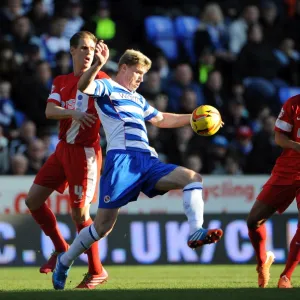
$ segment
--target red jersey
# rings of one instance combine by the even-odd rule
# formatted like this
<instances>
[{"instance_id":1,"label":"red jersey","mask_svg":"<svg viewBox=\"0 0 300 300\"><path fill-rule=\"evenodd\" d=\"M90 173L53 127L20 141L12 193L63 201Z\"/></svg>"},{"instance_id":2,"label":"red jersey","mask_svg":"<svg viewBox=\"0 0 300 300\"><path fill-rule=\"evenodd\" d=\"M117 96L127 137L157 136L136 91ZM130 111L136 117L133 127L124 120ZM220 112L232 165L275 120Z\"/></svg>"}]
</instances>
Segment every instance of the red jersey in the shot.
<instances>
[{"instance_id":1,"label":"red jersey","mask_svg":"<svg viewBox=\"0 0 300 300\"><path fill-rule=\"evenodd\" d=\"M275 124L275 131L283 133L289 136L290 139L297 142L300 142L300 95L297 95L288 99L283 106ZM284 178L288 179L300 180L300 154L294 150L289 148L290 149L284 149L281 155L277 160L273 170L272 174L276 175L280 177L283 184L284 184Z\"/></svg>"},{"instance_id":2,"label":"red jersey","mask_svg":"<svg viewBox=\"0 0 300 300\"><path fill-rule=\"evenodd\" d=\"M77 84L79 80L80 76L74 76L74 72L70 74L58 76L54 79L50 95L49 96L47 102L52 102L64 108L74 110L74 109L91 114L97 115L94 99L81 92L77 88ZM100 130L100 121L98 117L92 127L86 127L82 129L79 124L71 118L60 120L59 139L71 144L78 144L87 147L91 147L100 142L99 128ZM100 71L96 78L98 79L110 77L105 73Z\"/></svg>"}]
</instances>

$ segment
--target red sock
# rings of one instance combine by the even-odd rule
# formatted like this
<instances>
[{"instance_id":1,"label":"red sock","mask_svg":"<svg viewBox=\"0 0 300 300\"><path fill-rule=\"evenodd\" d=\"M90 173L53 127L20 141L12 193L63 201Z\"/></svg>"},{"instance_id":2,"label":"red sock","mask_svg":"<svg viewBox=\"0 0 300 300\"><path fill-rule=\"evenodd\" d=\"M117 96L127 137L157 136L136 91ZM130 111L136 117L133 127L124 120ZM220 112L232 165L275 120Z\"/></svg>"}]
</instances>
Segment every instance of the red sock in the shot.
<instances>
[{"instance_id":1,"label":"red sock","mask_svg":"<svg viewBox=\"0 0 300 300\"><path fill-rule=\"evenodd\" d=\"M98 242L94 242L91 247L86 251L85 252L88 256L88 261L89 271L88 269L89 274L95 275L103 273L102 272L102 265L100 260L99 253ZM91 218L86 221L80 224L76 224L77 230L79 232L84 228L92 224L93 222Z\"/></svg>"},{"instance_id":2,"label":"red sock","mask_svg":"<svg viewBox=\"0 0 300 300\"><path fill-rule=\"evenodd\" d=\"M290 248L289 252L288 257L285 268L283 272L280 276L286 275L290 280L292 275L292 274L294 271L300 260L300 228L299 226L290 244Z\"/></svg>"},{"instance_id":3,"label":"red sock","mask_svg":"<svg viewBox=\"0 0 300 300\"><path fill-rule=\"evenodd\" d=\"M60 252L66 251L68 247L68 245L62 235L57 225L56 217L55 216L48 206L44 203L41 207L36 210L32 211L30 211L32 215L32 216L36 222L47 236L51 239L54 245L55 249L55 251Z\"/></svg>"},{"instance_id":4,"label":"red sock","mask_svg":"<svg viewBox=\"0 0 300 300\"><path fill-rule=\"evenodd\" d=\"M248 234L256 254L256 257L258 265L261 266L266 260L266 228L265 224L264 224L259 227L255 229L249 229Z\"/></svg>"}]
</instances>

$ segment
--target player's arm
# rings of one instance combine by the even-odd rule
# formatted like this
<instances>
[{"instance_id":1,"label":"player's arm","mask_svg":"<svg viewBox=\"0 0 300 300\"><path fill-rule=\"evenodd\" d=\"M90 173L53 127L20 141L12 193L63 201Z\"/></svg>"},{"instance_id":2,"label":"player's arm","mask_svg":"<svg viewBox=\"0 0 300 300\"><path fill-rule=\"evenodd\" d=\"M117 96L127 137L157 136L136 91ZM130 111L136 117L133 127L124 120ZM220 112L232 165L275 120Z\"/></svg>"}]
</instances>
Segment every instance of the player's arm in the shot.
<instances>
[{"instance_id":1,"label":"player's arm","mask_svg":"<svg viewBox=\"0 0 300 300\"><path fill-rule=\"evenodd\" d=\"M48 102L46 108L46 116L48 119L52 119L59 120L71 118L78 122L83 129L84 129L86 125L88 127L92 127L92 124L96 122L94 121L98 118L95 115L80 111L67 109L63 108L56 104L52 102Z\"/></svg>"},{"instance_id":2,"label":"player's arm","mask_svg":"<svg viewBox=\"0 0 300 300\"><path fill-rule=\"evenodd\" d=\"M95 95L95 91L97 90L97 84L95 80L96 77L99 72L104 64L105 64L109 56L109 50L107 46L107 45L102 42L100 42L96 45L95 54L95 59L96 57L94 64L84 73L83 73L78 82L78 90L79 90L84 93L90 95Z\"/></svg>"},{"instance_id":3,"label":"player's arm","mask_svg":"<svg viewBox=\"0 0 300 300\"><path fill-rule=\"evenodd\" d=\"M191 114L177 114L161 112L159 112L156 116L149 120L154 126L161 128L176 128L185 126L189 124L190 120Z\"/></svg>"},{"instance_id":4,"label":"player's arm","mask_svg":"<svg viewBox=\"0 0 300 300\"><path fill-rule=\"evenodd\" d=\"M277 145L283 148L287 148L292 149L298 152L300 152L300 145L299 143L292 140L291 140L289 136L284 133L276 131L275 132L275 141Z\"/></svg>"}]
</instances>

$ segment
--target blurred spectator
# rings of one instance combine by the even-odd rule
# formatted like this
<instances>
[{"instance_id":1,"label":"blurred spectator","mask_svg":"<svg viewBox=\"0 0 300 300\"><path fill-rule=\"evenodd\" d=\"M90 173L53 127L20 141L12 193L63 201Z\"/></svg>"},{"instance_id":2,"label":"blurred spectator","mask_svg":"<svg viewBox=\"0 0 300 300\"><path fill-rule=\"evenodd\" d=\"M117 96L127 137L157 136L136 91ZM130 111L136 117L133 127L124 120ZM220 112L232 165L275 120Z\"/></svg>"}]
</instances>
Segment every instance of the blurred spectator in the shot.
<instances>
[{"instance_id":1,"label":"blurred spectator","mask_svg":"<svg viewBox=\"0 0 300 300\"><path fill-rule=\"evenodd\" d=\"M20 128L18 136L10 141L9 148L10 156L12 156L16 154L21 154L25 153L27 149L30 142L36 139L36 126L32 121L28 120L24 122Z\"/></svg>"},{"instance_id":2,"label":"blurred spectator","mask_svg":"<svg viewBox=\"0 0 300 300\"><path fill-rule=\"evenodd\" d=\"M0 124L6 133L7 133L9 129L14 127L14 124L13 126L15 112L13 103L11 97L11 86L10 82L6 81L0 81Z\"/></svg>"},{"instance_id":3,"label":"blurred spectator","mask_svg":"<svg viewBox=\"0 0 300 300\"><path fill-rule=\"evenodd\" d=\"M161 112L166 112L167 110L169 100L167 95L165 93L161 93L156 96L154 101L154 105L157 110Z\"/></svg>"},{"instance_id":4,"label":"blurred spectator","mask_svg":"<svg viewBox=\"0 0 300 300\"><path fill-rule=\"evenodd\" d=\"M35 139L30 142L27 149L26 153L25 153L29 161L28 172L30 174L35 175L39 171L46 160L46 150L45 145L43 141L39 139Z\"/></svg>"},{"instance_id":5,"label":"blurred spectator","mask_svg":"<svg viewBox=\"0 0 300 300\"><path fill-rule=\"evenodd\" d=\"M45 58L50 64L52 67L54 64L56 52L57 53L60 51L69 51L70 47L69 44L69 40L62 34L64 33L67 20L68 19L60 17L56 17L51 20L50 25L50 29L49 33L46 33L41 36L41 40L44 47L45 54Z\"/></svg>"},{"instance_id":6,"label":"blurred spectator","mask_svg":"<svg viewBox=\"0 0 300 300\"><path fill-rule=\"evenodd\" d=\"M261 103L267 103L272 107L274 111L277 111L279 106L277 94L278 88L288 85L284 81L280 80L277 76L280 66L280 65L274 54L272 47L263 41L263 34L261 26L256 24L249 27L248 36L248 41L239 54L236 66L235 80L238 81L242 80L247 90L248 97L252 98L254 107Z\"/></svg>"},{"instance_id":7,"label":"blurred spectator","mask_svg":"<svg viewBox=\"0 0 300 300\"><path fill-rule=\"evenodd\" d=\"M295 43L292 39L288 38L284 38L281 42L278 48L274 52L277 58L280 63L280 67L278 75L278 77L282 79L287 83L292 86L296 86L300 84L299 77L299 70L300 54L295 48Z\"/></svg>"},{"instance_id":8,"label":"blurred spectator","mask_svg":"<svg viewBox=\"0 0 300 300\"><path fill-rule=\"evenodd\" d=\"M81 15L82 15L82 5L80 1L81 0L69 0L69 2L67 2L66 8L65 8L67 20L64 31L63 35L67 38L70 39L76 32L80 31L82 27L83 27L85 22Z\"/></svg>"},{"instance_id":9,"label":"blurred spectator","mask_svg":"<svg viewBox=\"0 0 300 300\"><path fill-rule=\"evenodd\" d=\"M25 81L20 87L20 92L18 96L18 101L20 109L24 114L36 124L39 131L43 130L46 127L51 127L55 132L58 122L59 121L47 119L45 115L46 101L50 92L52 83L52 74L50 66L48 62L44 61L40 61L37 65L36 71L33 77L29 81Z\"/></svg>"},{"instance_id":10,"label":"blurred spectator","mask_svg":"<svg viewBox=\"0 0 300 300\"><path fill-rule=\"evenodd\" d=\"M254 133L256 133L262 130L264 121L264 119L270 116L271 114L271 110L269 106L265 104L263 104L259 107L257 115L251 120L251 128L253 129Z\"/></svg>"},{"instance_id":11,"label":"blurred spectator","mask_svg":"<svg viewBox=\"0 0 300 300\"><path fill-rule=\"evenodd\" d=\"M257 6L253 5L249 5L244 8L242 13L239 19L233 22L232 23L228 28L229 32L229 50L234 54L238 54L247 41L247 33L249 25L251 25L257 23L259 19L259 10Z\"/></svg>"},{"instance_id":12,"label":"blurred spectator","mask_svg":"<svg viewBox=\"0 0 300 300\"><path fill-rule=\"evenodd\" d=\"M299 32L300 24L300 0L295 0L295 4L294 6L295 8L294 13L291 17L287 19L285 23L284 30L287 34L288 32L288 37L292 38L295 41L297 50L300 51L300 30Z\"/></svg>"},{"instance_id":13,"label":"blurred spectator","mask_svg":"<svg viewBox=\"0 0 300 300\"><path fill-rule=\"evenodd\" d=\"M225 60L231 60L232 56L230 52L228 52L228 33L226 24L224 23L224 19L222 11L220 7L217 3L210 3L205 6L203 14L200 18L200 22L199 27L194 36L194 44L196 57L201 56L204 50L208 49L218 58Z\"/></svg>"},{"instance_id":14,"label":"blurred spectator","mask_svg":"<svg viewBox=\"0 0 300 300\"><path fill-rule=\"evenodd\" d=\"M196 153L191 153L186 156L184 160L184 164L183 166L194 171L198 173L203 173L203 161L201 155Z\"/></svg>"},{"instance_id":15,"label":"blurred spectator","mask_svg":"<svg viewBox=\"0 0 300 300\"><path fill-rule=\"evenodd\" d=\"M162 91L160 74L159 74L158 70L154 69L152 69L144 76L146 77L143 83L139 89L139 93L140 93L148 100L154 101L157 95L161 93Z\"/></svg>"},{"instance_id":16,"label":"blurred spectator","mask_svg":"<svg viewBox=\"0 0 300 300\"><path fill-rule=\"evenodd\" d=\"M127 48L129 43L131 40L131 32L126 28L130 28L130 22L126 23L126 24L121 21L123 20L115 20L111 15L111 9L110 2L105 0L101 0L103 1L98 1L93 11L93 15L89 18L85 24L84 29L90 31L95 34L96 37L101 40L104 40L110 48L111 52L110 56L114 56L119 53L120 53Z\"/></svg>"},{"instance_id":17,"label":"blurred spectator","mask_svg":"<svg viewBox=\"0 0 300 300\"><path fill-rule=\"evenodd\" d=\"M231 141L236 137L237 131L240 126L248 126L250 122L249 121L246 114L246 110L245 105L242 99L240 98L234 98L230 100L228 104L226 113L223 114L223 120L225 124L225 125L222 129L221 127L221 132Z\"/></svg>"},{"instance_id":18,"label":"blurred spectator","mask_svg":"<svg viewBox=\"0 0 300 300\"><path fill-rule=\"evenodd\" d=\"M1 42L0 40L0 75L3 80L6 80L12 82L20 65L20 59L18 59L17 55L14 53L13 48L10 42L2 40Z\"/></svg>"},{"instance_id":19,"label":"blurred spectator","mask_svg":"<svg viewBox=\"0 0 300 300\"><path fill-rule=\"evenodd\" d=\"M206 83L203 87L203 92L205 104L211 105L217 108L222 113L224 110L227 100L226 102L226 97L222 88L223 82L223 78L221 72L217 70L214 70L209 73L207 82Z\"/></svg>"},{"instance_id":20,"label":"blurred spectator","mask_svg":"<svg viewBox=\"0 0 300 300\"><path fill-rule=\"evenodd\" d=\"M72 71L72 64L71 57L69 52L61 51L60 51L56 54L55 59L55 66L52 71L53 75L51 76L54 78L57 76L71 73Z\"/></svg>"},{"instance_id":21,"label":"blurred spectator","mask_svg":"<svg viewBox=\"0 0 300 300\"><path fill-rule=\"evenodd\" d=\"M277 158L282 152L282 148L278 146L275 142L274 135L274 130L276 118L270 115L266 117L263 121L263 127L261 131L256 134L253 138L253 148L248 158L246 173L261 174L270 174L273 167Z\"/></svg>"},{"instance_id":22,"label":"blurred spectator","mask_svg":"<svg viewBox=\"0 0 300 300\"><path fill-rule=\"evenodd\" d=\"M243 173L243 172L240 167L239 158L236 156L232 155L228 155L225 160L225 164L224 168L225 170L225 174L230 175L242 175Z\"/></svg>"},{"instance_id":23,"label":"blurred spectator","mask_svg":"<svg viewBox=\"0 0 300 300\"><path fill-rule=\"evenodd\" d=\"M44 0L33 0L31 9L27 14L27 16L31 21L34 27L34 31L35 35L40 36L45 33L49 31L49 27L51 18L47 10L47 7Z\"/></svg>"},{"instance_id":24,"label":"blurred spectator","mask_svg":"<svg viewBox=\"0 0 300 300\"><path fill-rule=\"evenodd\" d=\"M159 72L162 81L162 85L165 86L171 76L171 70L168 62L166 58L163 54L159 54L154 60L153 63L153 67L157 68Z\"/></svg>"},{"instance_id":25,"label":"blurred spectator","mask_svg":"<svg viewBox=\"0 0 300 300\"><path fill-rule=\"evenodd\" d=\"M24 13L21 0L6 0L5 3L0 12L1 34L7 34L11 33L11 25L14 20L18 17L23 15Z\"/></svg>"},{"instance_id":26,"label":"blurred spectator","mask_svg":"<svg viewBox=\"0 0 300 300\"><path fill-rule=\"evenodd\" d=\"M18 73L18 77L15 78L15 82L26 77L31 77L35 73L38 62L41 61L41 53L40 48L36 45L28 45L28 46L25 50L23 57L23 62L21 68L20 68Z\"/></svg>"},{"instance_id":27,"label":"blurred spectator","mask_svg":"<svg viewBox=\"0 0 300 300\"><path fill-rule=\"evenodd\" d=\"M8 140L4 135L3 129L0 125L0 175L2 175L6 173L8 171L9 167L9 155Z\"/></svg>"},{"instance_id":28,"label":"blurred spectator","mask_svg":"<svg viewBox=\"0 0 300 300\"><path fill-rule=\"evenodd\" d=\"M263 2L261 9L261 17L260 22L262 25L264 38L265 42L266 42L272 46L277 47L279 43L283 37L284 34L283 29L283 25L280 18L277 5L272 1L266 1Z\"/></svg>"},{"instance_id":29,"label":"blurred spectator","mask_svg":"<svg viewBox=\"0 0 300 300\"><path fill-rule=\"evenodd\" d=\"M193 79L193 74L190 64L182 63L177 65L174 72L174 77L169 83L166 89L169 99L168 110L172 112L178 112L180 108L180 98L182 94L185 89L192 89L196 93L197 97L197 106L198 106L204 103L202 91L200 87Z\"/></svg>"},{"instance_id":30,"label":"blurred spectator","mask_svg":"<svg viewBox=\"0 0 300 300\"><path fill-rule=\"evenodd\" d=\"M253 138L253 133L252 129L248 126L240 126L237 130L236 140L233 141L231 145L232 149L240 159L240 163L242 170L246 170L248 158L253 149L253 143L252 136Z\"/></svg>"},{"instance_id":31,"label":"blurred spectator","mask_svg":"<svg viewBox=\"0 0 300 300\"><path fill-rule=\"evenodd\" d=\"M30 20L28 17L24 16L20 16L20 17L15 18L12 24L12 32L10 35L6 35L5 38L6 40L10 41L11 44L14 52L17 54L23 55L28 47L31 45L36 45L41 48L41 42L39 38L33 35L31 28Z\"/></svg>"},{"instance_id":32,"label":"blurred spectator","mask_svg":"<svg viewBox=\"0 0 300 300\"><path fill-rule=\"evenodd\" d=\"M225 136L219 135L217 135L212 138L212 141L211 150L208 156L207 163L208 161L208 173L213 174L225 174L225 166L226 156L228 151L229 143Z\"/></svg>"},{"instance_id":33,"label":"blurred spectator","mask_svg":"<svg viewBox=\"0 0 300 300\"><path fill-rule=\"evenodd\" d=\"M13 155L10 160L10 170L8 171L8 175L29 175L29 171L28 166L29 164L28 159L25 155L21 154L15 154L17 155Z\"/></svg>"},{"instance_id":34,"label":"blurred spectator","mask_svg":"<svg viewBox=\"0 0 300 300\"><path fill-rule=\"evenodd\" d=\"M159 159L160 159L165 162L167 162L167 157L165 153L165 149L164 142L160 137L160 129L150 123L147 123L146 125L148 136L149 141L149 145L154 148L158 155Z\"/></svg>"},{"instance_id":35,"label":"blurred spectator","mask_svg":"<svg viewBox=\"0 0 300 300\"><path fill-rule=\"evenodd\" d=\"M192 113L195 108L197 107L197 96L195 92L191 89L185 89L183 92L181 97L180 98L180 106L179 113L185 114Z\"/></svg>"},{"instance_id":36,"label":"blurred spectator","mask_svg":"<svg viewBox=\"0 0 300 300\"><path fill-rule=\"evenodd\" d=\"M215 64L216 58L209 49L204 49L199 57L198 75L199 82L202 84L204 84L207 82L209 74L215 67Z\"/></svg>"},{"instance_id":37,"label":"blurred spectator","mask_svg":"<svg viewBox=\"0 0 300 300\"><path fill-rule=\"evenodd\" d=\"M190 143L194 134L190 126L184 126L186 127L177 128L173 130L172 129L171 133L169 128L167 135L164 136L165 148L166 148L165 153L169 154L168 155L168 162L180 165L183 165L185 160L186 155L190 152Z\"/></svg>"}]
</instances>

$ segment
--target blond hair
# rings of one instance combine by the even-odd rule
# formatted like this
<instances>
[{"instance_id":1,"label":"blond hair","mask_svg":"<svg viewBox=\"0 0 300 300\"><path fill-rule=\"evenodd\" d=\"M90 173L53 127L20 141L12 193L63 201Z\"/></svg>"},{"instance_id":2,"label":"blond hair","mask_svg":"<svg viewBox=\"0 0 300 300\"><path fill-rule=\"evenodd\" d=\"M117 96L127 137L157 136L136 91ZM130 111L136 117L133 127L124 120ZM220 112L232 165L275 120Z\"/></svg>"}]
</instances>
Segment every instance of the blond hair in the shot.
<instances>
[{"instance_id":1,"label":"blond hair","mask_svg":"<svg viewBox=\"0 0 300 300\"><path fill-rule=\"evenodd\" d=\"M222 10L219 4L217 3L210 3L205 6L202 16L202 21L209 24L211 23L211 16L212 14L216 14L218 16L219 22L223 22L224 18Z\"/></svg>"},{"instance_id":2,"label":"blond hair","mask_svg":"<svg viewBox=\"0 0 300 300\"><path fill-rule=\"evenodd\" d=\"M126 65L131 66L139 64L148 68L146 69L148 70L151 68L152 62L149 58L139 51L131 49L129 49L125 51L125 52L121 57L118 64L119 70L121 66L121 65L125 64Z\"/></svg>"}]
</instances>

